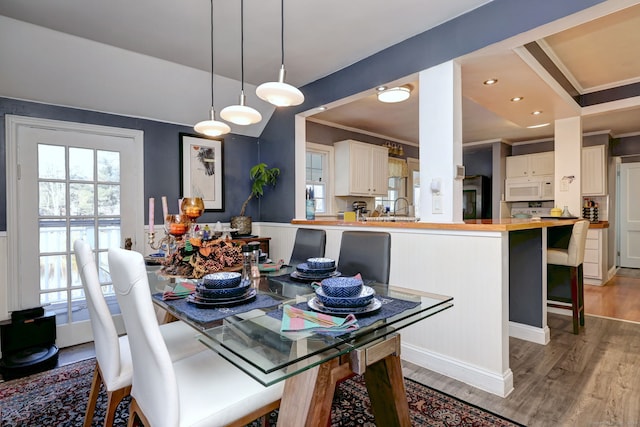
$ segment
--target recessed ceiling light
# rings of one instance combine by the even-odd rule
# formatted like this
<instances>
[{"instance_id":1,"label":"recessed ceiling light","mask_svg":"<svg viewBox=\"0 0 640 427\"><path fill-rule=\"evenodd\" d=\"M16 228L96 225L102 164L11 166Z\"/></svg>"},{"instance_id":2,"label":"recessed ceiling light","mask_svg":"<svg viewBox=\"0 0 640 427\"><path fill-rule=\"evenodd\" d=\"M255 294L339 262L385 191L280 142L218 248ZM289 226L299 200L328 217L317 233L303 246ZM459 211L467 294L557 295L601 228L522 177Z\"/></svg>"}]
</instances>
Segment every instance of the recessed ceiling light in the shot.
<instances>
[{"instance_id":1,"label":"recessed ceiling light","mask_svg":"<svg viewBox=\"0 0 640 427\"><path fill-rule=\"evenodd\" d=\"M520 96L516 97L512 97L510 101L514 102L518 102L523 100L525 98L523 97Z\"/></svg>"},{"instance_id":2,"label":"recessed ceiling light","mask_svg":"<svg viewBox=\"0 0 640 427\"><path fill-rule=\"evenodd\" d=\"M498 79L496 78L492 78L483 82L484 85L488 85L488 86L496 84L498 81Z\"/></svg>"},{"instance_id":3,"label":"recessed ceiling light","mask_svg":"<svg viewBox=\"0 0 640 427\"><path fill-rule=\"evenodd\" d=\"M319 111L323 111L327 110L327 107L325 106L321 106L317 108Z\"/></svg>"},{"instance_id":4,"label":"recessed ceiling light","mask_svg":"<svg viewBox=\"0 0 640 427\"><path fill-rule=\"evenodd\" d=\"M527 126L527 128L531 129L544 127L550 125L550 123L544 123L542 124Z\"/></svg>"},{"instance_id":5,"label":"recessed ceiling light","mask_svg":"<svg viewBox=\"0 0 640 427\"><path fill-rule=\"evenodd\" d=\"M541 110L538 110L534 111L530 114L534 115L538 115L542 114L542 111Z\"/></svg>"},{"instance_id":6,"label":"recessed ceiling light","mask_svg":"<svg viewBox=\"0 0 640 427\"><path fill-rule=\"evenodd\" d=\"M385 86L380 86L375 89L378 91L378 92L386 90L388 88Z\"/></svg>"}]
</instances>

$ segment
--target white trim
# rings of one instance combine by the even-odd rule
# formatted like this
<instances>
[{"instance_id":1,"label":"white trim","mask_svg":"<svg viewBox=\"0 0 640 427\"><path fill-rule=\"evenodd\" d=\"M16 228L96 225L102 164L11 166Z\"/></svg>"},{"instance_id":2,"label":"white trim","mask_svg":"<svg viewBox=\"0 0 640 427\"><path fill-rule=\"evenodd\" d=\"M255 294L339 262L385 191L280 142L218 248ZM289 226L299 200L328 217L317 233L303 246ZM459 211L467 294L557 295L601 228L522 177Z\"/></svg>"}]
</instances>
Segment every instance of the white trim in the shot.
<instances>
[{"instance_id":1,"label":"white trim","mask_svg":"<svg viewBox=\"0 0 640 427\"><path fill-rule=\"evenodd\" d=\"M326 211L315 215L319 216L326 215L330 216L335 215L334 208L334 188L335 182L334 175L335 177L334 164L334 148L332 145L316 144L318 143L307 142L305 150L305 175L306 173L306 151L310 151L322 154L324 154L327 162L326 168L323 168L323 175L325 175L325 182L329 182L325 187L326 193L324 198L325 202Z\"/></svg>"},{"instance_id":2,"label":"white trim","mask_svg":"<svg viewBox=\"0 0 640 427\"><path fill-rule=\"evenodd\" d=\"M550 331L549 327L545 325L543 328L539 328L511 321L509 323L509 336L523 340L545 345L550 342Z\"/></svg>"},{"instance_id":3,"label":"white trim","mask_svg":"<svg viewBox=\"0 0 640 427\"><path fill-rule=\"evenodd\" d=\"M513 390L513 374L510 368L500 376L496 374L461 361L450 358L406 343L402 343L402 359L433 371L466 383L480 389L497 395L501 397L507 397Z\"/></svg>"},{"instance_id":4,"label":"white trim","mask_svg":"<svg viewBox=\"0 0 640 427\"><path fill-rule=\"evenodd\" d=\"M308 121L312 122L329 127L345 130L386 140L404 144L415 147L419 147L419 144L415 142L402 139L396 138L381 134L361 129L343 125L315 118L312 116L307 118Z\"/></svg>"}]
</instances>

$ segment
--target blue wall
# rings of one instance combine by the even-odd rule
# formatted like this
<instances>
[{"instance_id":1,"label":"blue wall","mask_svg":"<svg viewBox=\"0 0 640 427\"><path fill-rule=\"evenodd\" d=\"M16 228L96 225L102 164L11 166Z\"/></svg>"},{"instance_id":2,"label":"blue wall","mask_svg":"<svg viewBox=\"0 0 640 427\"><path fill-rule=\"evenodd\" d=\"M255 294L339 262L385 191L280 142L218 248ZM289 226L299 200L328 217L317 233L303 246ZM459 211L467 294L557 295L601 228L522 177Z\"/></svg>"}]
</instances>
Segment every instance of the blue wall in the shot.
<instances>
[{"instance_id":1,"label":"blue wall","mask_svg":"<svg viewBox=\"0 0 640 427\"><path fill-rule=\"evenodd\" d=\"M0 177L0 230L6 230L6 167L5 116L7 114L124 128L140 130L144 132L145 206L147 197L155 197L159 201L160 197L167 196L170 211L177 210L177 200L180 195L179 154L180 141L179 133L193 133L193 129L188 127L147 120L51 105L0 98L0 159L2 166ZM249 168L258 161L258 139L231 134L226 136L223 143L224 157L224 212L207 212L201 217L201 221L210 222L220 221L228 222L230 217L239 213L241 205L250 192ZM247 215L259 217L259 202L253 201L247 209ZM156 208L155 223L162 223L162 211ZM145 208L145 222L148 223L148 213Z\"/></svg>"},{"instance_id":2,"label":"blue wall","mask_svg":"<svg viewBox=\"0 0 640 427\"><path fill-rule=\"evenodd\" d=\"M301 106L278 110L267 125L261 137L262 159L269 164L277 164L283 171L283 175L277 187L264 205L261 212L263 221L288 222L295 216L294 199L294 114L347 97L448 61L481 48L602 2L602 0L537 0L495 0L484 6L386 49L346 68L301 88L305 96L305 101Z\"/></svg>"}]
</instances>

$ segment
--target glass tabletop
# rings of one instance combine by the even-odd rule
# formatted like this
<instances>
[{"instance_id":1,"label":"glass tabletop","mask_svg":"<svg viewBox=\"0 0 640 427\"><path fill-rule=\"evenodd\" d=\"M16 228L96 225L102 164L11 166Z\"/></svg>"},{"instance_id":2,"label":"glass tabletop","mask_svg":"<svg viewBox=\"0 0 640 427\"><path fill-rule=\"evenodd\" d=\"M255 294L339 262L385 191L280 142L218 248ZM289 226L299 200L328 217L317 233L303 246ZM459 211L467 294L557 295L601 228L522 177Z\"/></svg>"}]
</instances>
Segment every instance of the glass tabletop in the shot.
<instances>
[{"instance_id":1,"label":"glass tabletop","mask_svg":"<svg viewBox=\"0 0 640 427\"><path fill-rule=\"evenodd\" d=\"M165 308L174 316L190 324L200 331L199 340L264 385L270 385L337 357L343 355L395 333L407 326L427 318L453 306L451 297L427 293L374 283L366 284L374 289L382 308L373 313L356 314L360 328L350 332L311 332L307 331L281 332L282 318L282 307L287 304L309 311L308 302L316 296L310 283L297 283L290 280L285 269L281 274L264 276L257 285L259 294L273 298L276 302L271 306L238 313L232 313L212 326L207 326L174 309L158 298L154 298L155 303Z\"/></svg>"}]
</instances>

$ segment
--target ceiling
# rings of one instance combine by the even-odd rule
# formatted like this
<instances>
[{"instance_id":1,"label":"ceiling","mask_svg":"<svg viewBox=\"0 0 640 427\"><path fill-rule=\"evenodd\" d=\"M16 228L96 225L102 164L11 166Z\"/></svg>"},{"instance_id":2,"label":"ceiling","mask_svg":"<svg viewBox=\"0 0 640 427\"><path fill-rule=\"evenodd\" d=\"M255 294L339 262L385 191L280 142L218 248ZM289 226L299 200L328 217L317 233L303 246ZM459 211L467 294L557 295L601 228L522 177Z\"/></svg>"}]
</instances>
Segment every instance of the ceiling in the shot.
<instances>
[{"instance_id":1,"label":"ceiling","mask_svg":"<svg viewBox=\"0 0 640 427\"><path fill-rule=\"evenodd\" d=\"M339 70L388 47L483 5L490 0L349 0L324 0L320 2L285 1L285 60L288 83L302 86ZM88 2L84 0L58 0L51 2L36 0L1 0L0 15L201 70L210 71L209 0L112 0L108 2ZM567 94L557 90L537 68L526 49L508 49L473 54L461 59L463 87L463 138L465 143L493 140L513 142L553 137L553 126L527 130L528 125L586 113ZM640 5L543 38L538 42L580 93L637 82L640 75L640 56L636 53L640 40ZM393 140L418 144L418 83L414 80L411 100L398 104L382 104L375 99L373 87L368 96L316 115L310 119L345 127L358 129ZM244 82L255 84L276 80L280 62L280 2L276 0L246 0L244 6ZM240 1L214 0L214 31L215 73L236 81L240 81ZM634 107L623 110L584 116L583 125L584 132L609 130L614 136L640 132L640 113ZM489 87L481 83L489 77L499 78L499 84ZM517 104L508 101L512 96L524 96L525 100ZM542 110L542 115L534 117L529 113L535 109ZM401 14L397 11L410 9L411 13Z\"/></svg>"}]
</instances>

